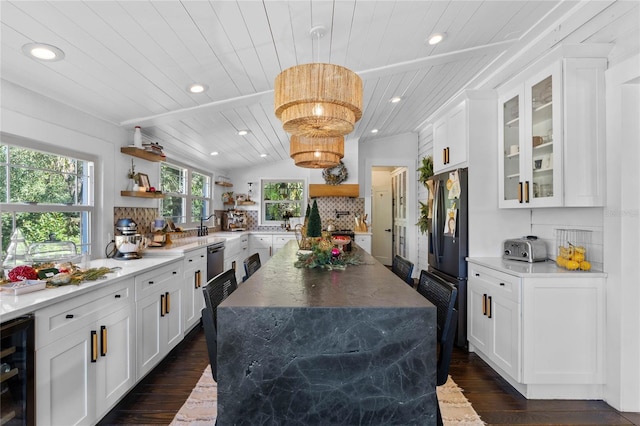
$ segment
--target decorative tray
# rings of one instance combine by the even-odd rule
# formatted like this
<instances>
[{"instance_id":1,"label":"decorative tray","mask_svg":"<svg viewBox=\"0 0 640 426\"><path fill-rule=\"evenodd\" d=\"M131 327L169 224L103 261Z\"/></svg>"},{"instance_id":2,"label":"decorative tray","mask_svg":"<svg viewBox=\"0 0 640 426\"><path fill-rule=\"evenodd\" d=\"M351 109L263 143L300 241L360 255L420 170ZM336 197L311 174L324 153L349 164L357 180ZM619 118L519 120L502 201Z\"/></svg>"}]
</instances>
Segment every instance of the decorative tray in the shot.
<instances>
[{"instance_id":1,"label":"decorative tray","mask_svg":"<svg viewBox=\"0 0 640 426\"><path fill-rule=\"evenodd\" d=\"M4 285L0 286L0 289L5 292L15 295L23 294L32 292L44 289L46 286L46 281L36 280L24 280L22 281L14 282Z\"/></svg>"}]
</instances>

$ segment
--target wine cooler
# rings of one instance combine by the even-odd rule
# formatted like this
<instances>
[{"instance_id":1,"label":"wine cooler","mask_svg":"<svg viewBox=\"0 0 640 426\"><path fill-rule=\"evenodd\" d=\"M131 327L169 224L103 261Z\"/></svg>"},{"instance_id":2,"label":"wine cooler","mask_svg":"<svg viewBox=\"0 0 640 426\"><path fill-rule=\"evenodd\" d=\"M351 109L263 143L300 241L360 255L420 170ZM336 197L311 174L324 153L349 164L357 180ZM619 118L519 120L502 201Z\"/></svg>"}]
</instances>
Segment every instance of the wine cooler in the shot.
<instances>
[{"instance_id":1,"label":"wine cooler","mask_svg":"<svg viewBox=\"0 0 640 426\"><path fill-rule=\"evenodd\" d=\"M1 340L0 351L0 426L7 425L35 425L35 406L34 385L35 381L34 364L34 320L32 315L27 315L0 324L0 336Z\"/></svg>"}]
</instances>

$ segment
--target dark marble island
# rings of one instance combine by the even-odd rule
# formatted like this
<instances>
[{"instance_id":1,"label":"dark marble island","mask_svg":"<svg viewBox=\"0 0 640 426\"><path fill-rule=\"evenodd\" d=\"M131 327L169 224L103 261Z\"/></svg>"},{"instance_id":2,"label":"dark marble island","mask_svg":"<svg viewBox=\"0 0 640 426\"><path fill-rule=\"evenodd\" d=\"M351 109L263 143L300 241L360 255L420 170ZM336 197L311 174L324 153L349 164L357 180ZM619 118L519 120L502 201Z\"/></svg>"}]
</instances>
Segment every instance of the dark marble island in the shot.
<instances>
[{"instance_id":1,"label":"dark marble island","mask_svg":"<svg viewBox=\"0 0 640 426\"><path fill-rule=\"evenodd\" d=\"M218 425L435 425L436 407L435 383L436 365L436 311L433 305L363 250L358 251L365 265L349 266L345 270L301 269L294 267L298 245L292 240L218 307Z\"/></svg>"}]
</instances>

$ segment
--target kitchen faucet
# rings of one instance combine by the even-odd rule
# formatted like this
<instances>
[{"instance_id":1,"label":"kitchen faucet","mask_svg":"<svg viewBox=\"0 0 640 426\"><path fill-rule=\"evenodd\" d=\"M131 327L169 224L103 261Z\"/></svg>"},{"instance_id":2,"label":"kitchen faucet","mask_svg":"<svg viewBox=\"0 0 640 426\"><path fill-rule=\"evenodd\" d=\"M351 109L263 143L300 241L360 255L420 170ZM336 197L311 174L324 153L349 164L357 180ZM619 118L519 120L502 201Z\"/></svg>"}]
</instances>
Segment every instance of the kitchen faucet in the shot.
<instances>
[{"instance_id":1,"label":"kitchen faucet","mask_svg":"<svg viewBox=\"0 0 640 426\"><path fill-rule=\"evenodd\" d=\"M198 236L204 236L208 235L208 227L204 226L203 222L208 220L212 217L215 217L215 213L212 214L205 218L201 217L200 220L200 225L198 229Z\"/></svg>"}]
</instances>

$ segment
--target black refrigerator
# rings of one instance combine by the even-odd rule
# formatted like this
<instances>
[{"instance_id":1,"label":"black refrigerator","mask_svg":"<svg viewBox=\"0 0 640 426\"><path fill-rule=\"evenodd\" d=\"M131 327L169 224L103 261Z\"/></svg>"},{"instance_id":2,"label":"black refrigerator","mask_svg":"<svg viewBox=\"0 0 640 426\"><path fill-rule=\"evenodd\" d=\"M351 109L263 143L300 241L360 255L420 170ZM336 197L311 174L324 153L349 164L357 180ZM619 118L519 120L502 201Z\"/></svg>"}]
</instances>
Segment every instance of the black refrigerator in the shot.
<instances>
[{"instance_id":1,"label":"black refrigerator","mask_svg":"<svg viewBox=\"0 0 640 426\"><path fill-rule=\"evenodd\" d=\"M467 314L467 264L466 259L468 252L468 169L462 168L432 176L429 180L428 185L434 199L429 201L431 224L429 232L428 273L435 275L456 286L458 293L456 308L458 312L458 317L456 337L456 346L467 347Z\"/></svg>"}]
</instances>

